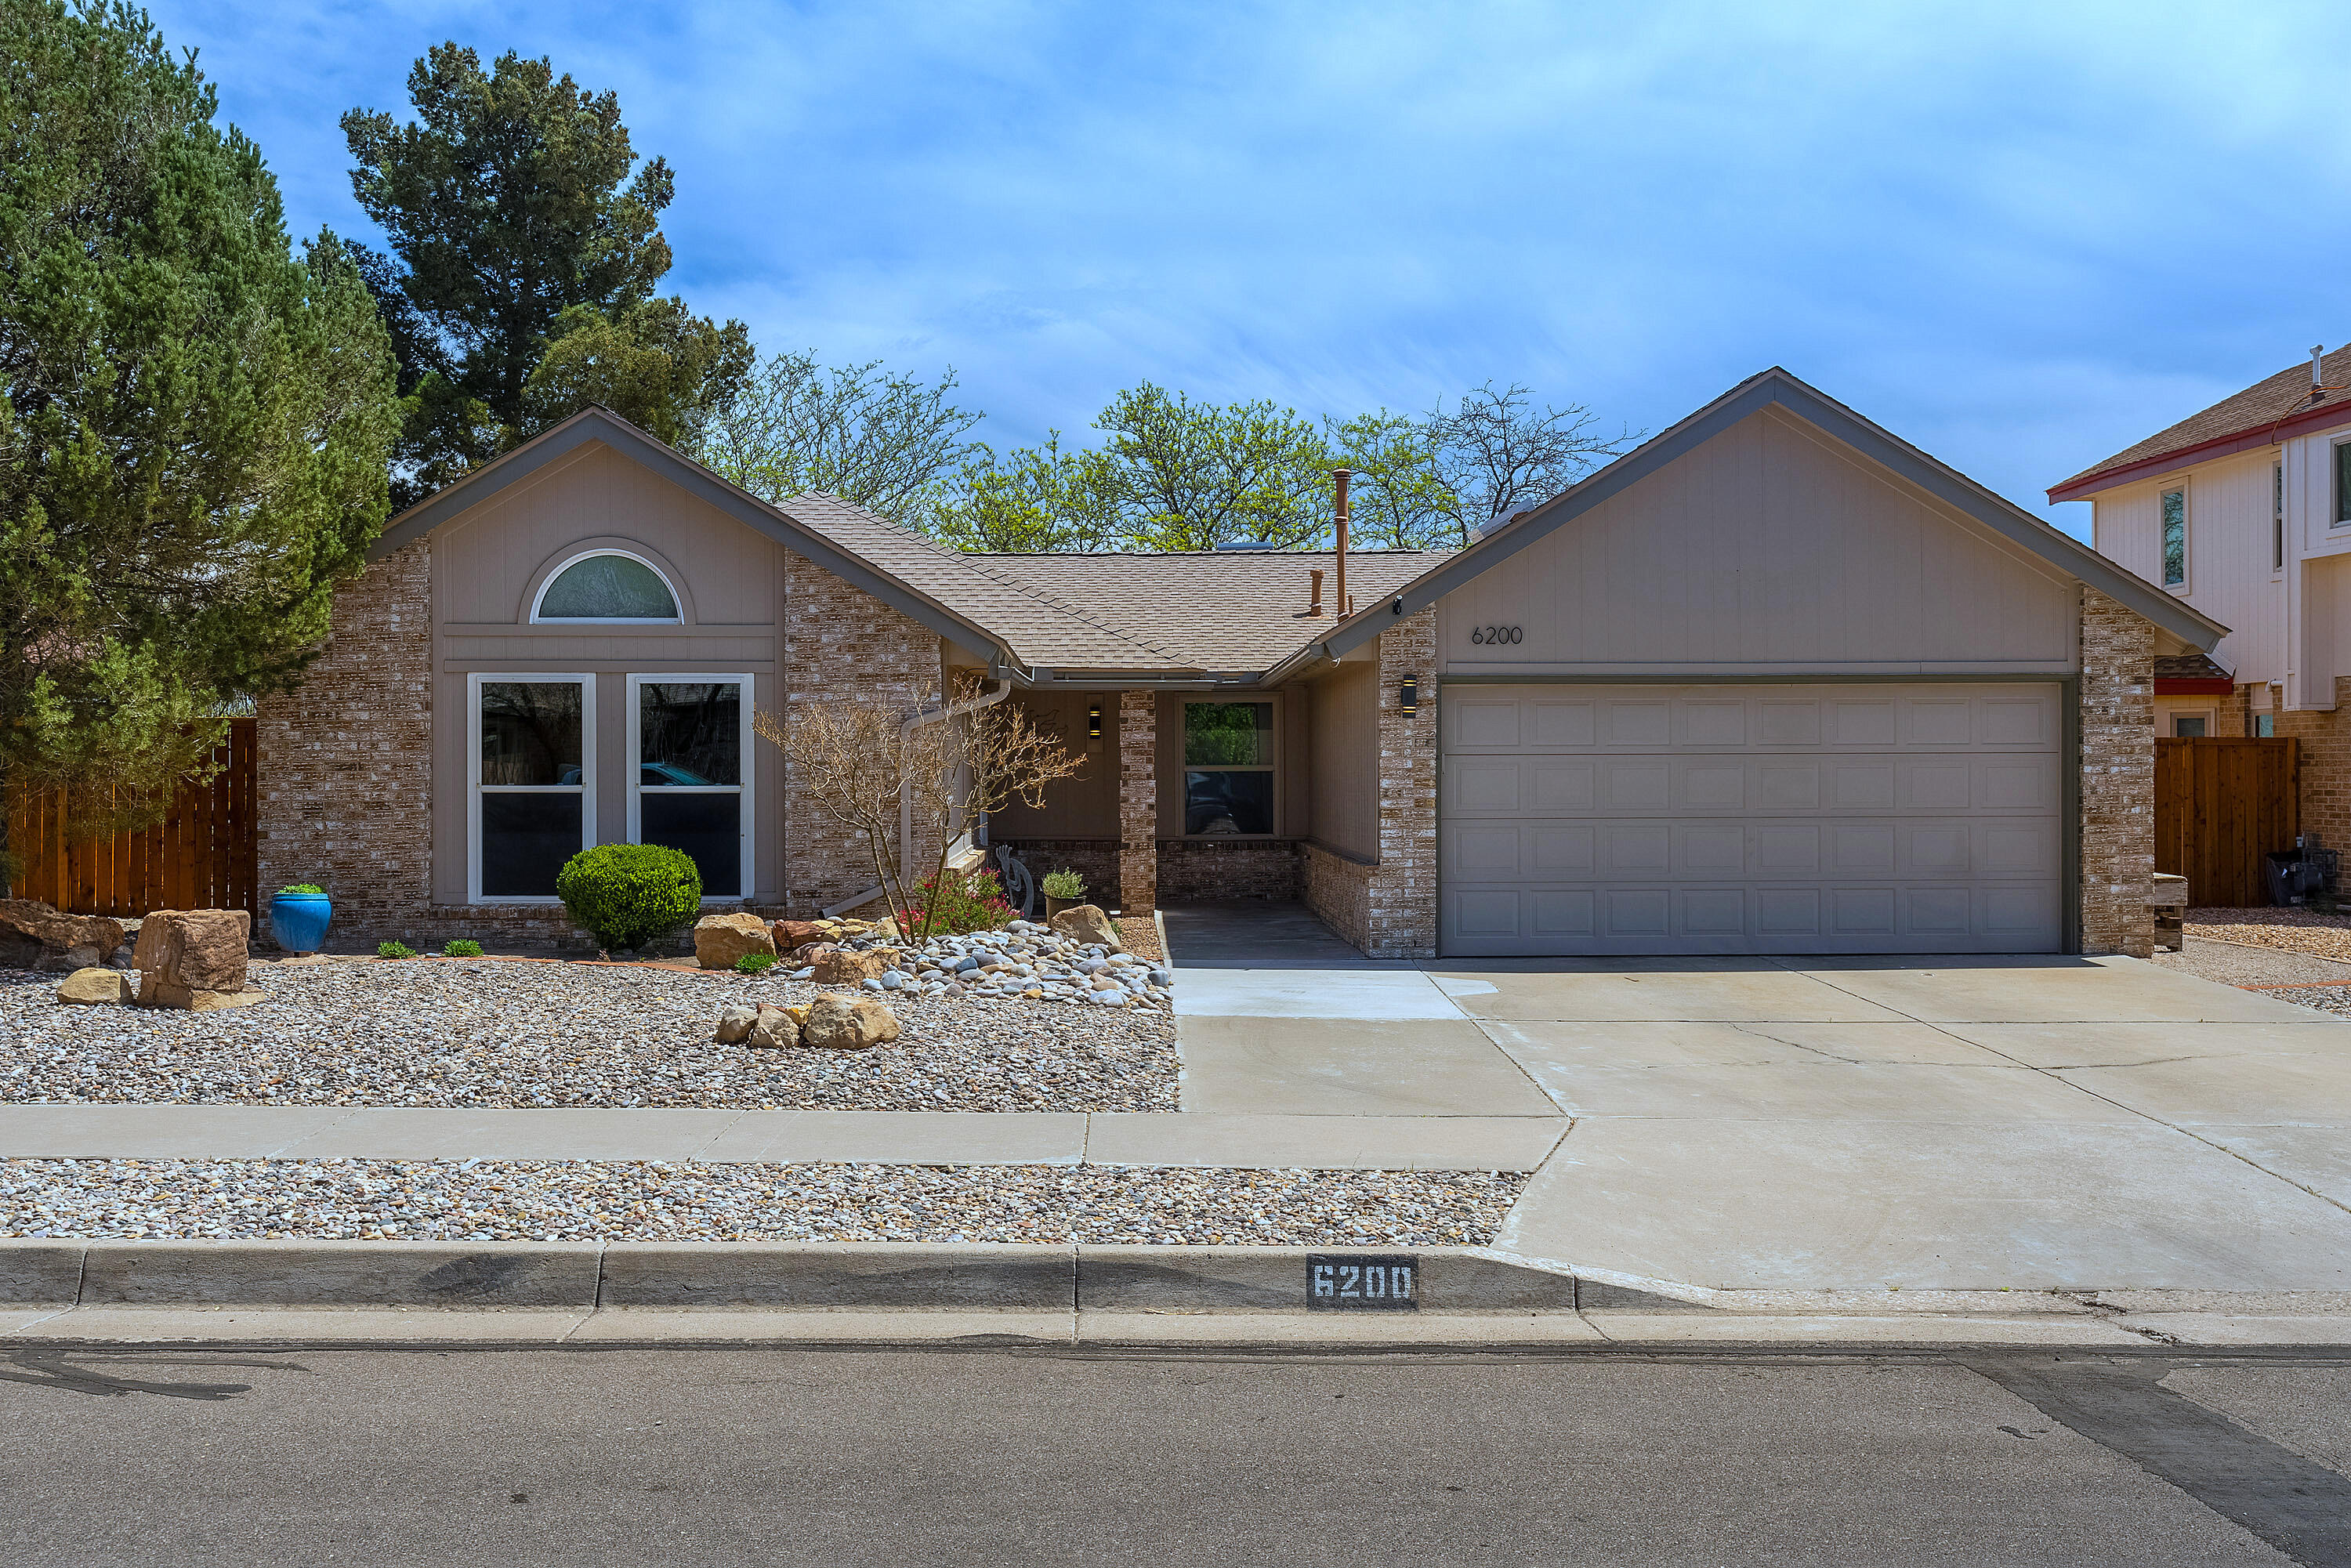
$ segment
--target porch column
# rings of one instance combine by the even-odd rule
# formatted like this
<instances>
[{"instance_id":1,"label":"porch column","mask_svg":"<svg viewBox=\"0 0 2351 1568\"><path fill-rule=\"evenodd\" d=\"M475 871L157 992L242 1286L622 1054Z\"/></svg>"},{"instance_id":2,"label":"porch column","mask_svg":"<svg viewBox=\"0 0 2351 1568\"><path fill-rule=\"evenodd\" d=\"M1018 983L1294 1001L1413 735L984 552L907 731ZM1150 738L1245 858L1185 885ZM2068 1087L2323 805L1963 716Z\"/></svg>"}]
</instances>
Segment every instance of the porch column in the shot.
<instances>
[{"instance_id":1,"label":"porch column","mask_svg":"<svg viewBox=\"0 0 2351 1568\"><path fill-rule=\"evenodd\" d=\"M1120 806L1119 896L1123 915L1150 915L1155 904L1156 885L1157 785L1156 693L1132 689L1120 693L1118 740L1120 772L1119 799Z\"/></svg>"}]
</instances>

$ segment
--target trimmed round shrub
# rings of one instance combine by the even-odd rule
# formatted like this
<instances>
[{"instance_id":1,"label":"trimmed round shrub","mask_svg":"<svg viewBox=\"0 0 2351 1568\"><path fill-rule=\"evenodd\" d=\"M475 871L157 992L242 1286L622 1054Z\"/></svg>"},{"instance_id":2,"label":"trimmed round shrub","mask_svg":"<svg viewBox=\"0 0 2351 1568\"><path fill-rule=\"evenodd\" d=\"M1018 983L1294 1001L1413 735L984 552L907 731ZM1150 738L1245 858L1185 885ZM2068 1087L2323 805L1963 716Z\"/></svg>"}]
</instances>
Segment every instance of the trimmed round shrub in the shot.
<instances>
[{"instance_id":1,"label":"trimmed round shrub","mask_svg":"<svg viewBox=\"0 0 2351 1568\"><path fill-rule=\"evenodd\" d=\"M614 843L597 846L574 855L559 873L556 890L569 915L607 951L632 949L692 924L699 915L702 888L698 870L691 857L680 850L659 845Z\"/></svg>"},{"instance_id":2,"label":"trimmed round shrub","mask_svg":"<svg viewBox=\"0 0 2351 1568\"><path fill-rule=\"evenodd\" d=\"M737 972L753 976L760 974L775 967L778 962L776 956L765 953L749 953L742 956L736 960L733 967Z\"/></svg>"}]
</instances>

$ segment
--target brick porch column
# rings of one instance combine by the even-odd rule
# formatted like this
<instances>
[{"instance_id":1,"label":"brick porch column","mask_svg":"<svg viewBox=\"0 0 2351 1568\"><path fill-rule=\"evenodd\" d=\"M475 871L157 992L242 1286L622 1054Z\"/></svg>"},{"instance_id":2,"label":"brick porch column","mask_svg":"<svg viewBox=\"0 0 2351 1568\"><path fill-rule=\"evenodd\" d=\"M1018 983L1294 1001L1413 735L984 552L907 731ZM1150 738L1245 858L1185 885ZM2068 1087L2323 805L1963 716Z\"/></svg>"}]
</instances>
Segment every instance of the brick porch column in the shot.
<instances>
[{"instance_id":1,"label":"brick porch column","mask_svg":"<svg viewBox=\"0 0 2351 1568\"><path fill-rule=\"evenodd\" d=\"M2155 630L2149 622L2095 590L2084 588L2080 620L2079 767L2080 934L2082 952L2149 957L2153 950L2152 875L2154 860L2152 672Z\"/></svg>"},{"instance_id":2,"label":"brick porch column","mask_svg":"<svg viewBox=\"0 0 2351 1568\"><path fill-rule=\"evenodd\" d=\"M1156 842L1158 812L1156 756L1156 693L1145 690L1128 690L1121 692L1118 727L1120 822L1119 894L1123 915L1149 915L1155 907L1157 878Z\"/></svg>"}]
</instances>

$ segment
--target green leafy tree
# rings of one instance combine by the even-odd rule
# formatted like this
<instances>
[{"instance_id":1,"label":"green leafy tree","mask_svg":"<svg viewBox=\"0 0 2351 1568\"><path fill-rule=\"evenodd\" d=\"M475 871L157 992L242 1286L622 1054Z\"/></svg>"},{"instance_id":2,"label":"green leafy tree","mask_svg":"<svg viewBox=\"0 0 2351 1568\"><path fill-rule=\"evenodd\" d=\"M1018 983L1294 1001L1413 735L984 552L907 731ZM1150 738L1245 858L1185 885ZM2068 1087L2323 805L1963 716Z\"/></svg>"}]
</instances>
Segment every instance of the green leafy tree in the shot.
<instances>
[{"instance_id":1,"label":"green leafy tree","mask_svg":"<svg viewBox=\"0 0 2351 1568\"><path fill-rule=\"evenodd\" d=\"M215 97L189 57L175 57L143 13L126 5L0 0L0 800L61 788L78 827L99 832L155 819L180 781L204 773L226 706L291 685L327 632L332 588L356 572L386 516L385 463L400 421L392 353L364 281L335 235L322 233L295 257L273 180L252 141L213 124Z\"/></svg>"},{"instance_id":2,"label":"green leafy tree","mask_svg":"<svg viewBox=\"0 0 2351 1568\"><path fill-rule=\"evenodd\" d=\"M1126 538L1122 477L1110 455L1099 451L1063 451L1059 432L1054 430L1041 447L1016 449L1001 457L983 447L957 469L932 514L927 530L945 542L966 550L1033 553L1100 551L1120 549Z\"/></svg>"},{"instance_id":3,"label":"green leafy tree","mask_svg":"<svg viewBox=\"0 0 2351 1568\"><path fill-rule=\"evenodd\" d=\"M684 434L732 389L729 376L709 373L744 350L742 328L655 307L653 289L672 264L657 219L674 193L671 170L659 157L639 165L613 92L589 93L545 60L506 54L486 73L475 52L448 42L413 68L407 88L417 119L402 125L388 112L351 110L340 121L356 164L351 180L359 204L390 238L392 259L360 258L402 359L402 379L410 399L394 486L404 506L577 409L573 397L633 395L637 411ZM543 374L554 344L576 339Z\"/></svg>"},{"instance_id":4,"label":"green leafy tree","mask_svg":"<svg viewBox=\"0 0 2351 1568\"><path fill-rule=\"evenodd\" d=\"M1325 431L1333 463L1353 471L1351 491L1351 543L1363 549L1437 549L1461 542L1454 498L1439 473L1439 449L1426 421L1382 410L1342 421L1325 419Z\"/></svg>"},{"instance_id":5,"label":"green leafy tree","mask_svg":"<svg viewBox=\"0 0 2351 1568\"><path fill-rule=\"evenodd\" d=\"M706 421L697 452L704 463L745 489L774 503L815 491L830 494L910 528L925 526L956 465L986 457L986 449L965 440L981 416L949 401L957 382L951 370L934 384L883 370L878 361L826 371L812 354L783 352L736 384Z\"/></svg>"},{"instance_id":6,"label":"green leafy tree","mask_svg":"<svg viewBox=\"0 0 2351 1568\"><path fill-rule=\"evenodd\" d=\"M1220 544L1261 539L1290 548L1319 541L1328 530L1330 453L1316 427L1292 411L1262 400L1222 405L1195 402L1147 382L1120 393L1094 424L1107 438L1102 449L1114 466L1125 538L1138 548L1155 550L1204 550Z\"/></svg>"}]
</instances>

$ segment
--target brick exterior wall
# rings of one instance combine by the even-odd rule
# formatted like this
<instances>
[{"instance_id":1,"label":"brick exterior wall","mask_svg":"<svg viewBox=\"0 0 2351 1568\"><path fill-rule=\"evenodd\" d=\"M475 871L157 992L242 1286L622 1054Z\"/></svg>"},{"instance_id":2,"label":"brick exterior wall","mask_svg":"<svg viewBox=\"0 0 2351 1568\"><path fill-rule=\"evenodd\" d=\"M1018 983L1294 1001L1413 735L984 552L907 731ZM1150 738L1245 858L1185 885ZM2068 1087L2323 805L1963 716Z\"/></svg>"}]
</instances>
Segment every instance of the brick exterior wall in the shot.
<instances>
[{"instance_id":1,"label":"brick exterior wall","mask_svg":"<svg viewBox=\"0 0 2351 1568\"><path fill-rule=\"evenodd\" d=\"M1372 939L1370 918L1373 865L1308 841L1303 845L1303 899L1309 908L1337 935L1360 949L1368 949Z\"/></svg>"},{"instance_id":2,"label":"brick exterior wall","mask_svg":"<svg viewBox=\"0 0 2351 1568\"><path fill-rule=\"evenodd\" d=\"M1255 840L1226 841L1175 838L1157 841L1157 897L1166 903L1215 902L1258 900L1296 901L1301 895L1302 870L1299 841L1292 840Z\"/></svg>"},{"instance_id":3,"label":"brick exterior wall","mask_svg":"<svg viewBox=\"0 0 2351 1568\"><path fill-rule=\"evenodd\" d=\"M414 931L424 936L431 884L432 650L430 542L427 538L374 563L335 596L331 633L299 688L256 705L256 872L264 903L281 885L310 882L326 887L336 910L329 944L345 950Z\"/></svg>"},{"instance_id":4,"label":"brick exterior wall","mask_svg":"<svg viewBox=\"0 0 2351 1568\"><path fill-rule=\"evenodd\" d=\"M2079 707L2081 943L2084 953L2150 956L2153 951L2152 879L2154 865L2153 624L2096 591L2085 587L2081 607Z\"/></svg>"},{"instance_id":5,"label":"brick exterior wall","mask_svg":"<svg viewBox=\"0 0 2351 1568\"><path fill-rule=\"evenodd\" d=\"M805 705L827 701L875 701L909 712L942 700L943 676L940 641L935 633L795 553L788 553L782 671L786 722ZM789 763L785 765L784 907L801 918L873 886L871 851L861 837L804 802ZM934 838L918 831L914 852L916 878L925 873L937 846Z\"/></svg>"},{"instance_id":6,"label":"brick exterior wall","mask_svg":"<svg viewBox=\"0 0 2351 1568\"><path fill-rule=\"evenodd\" d=\"M2336 706L2331 710L2281 711L2274 714L2276 736L2295 738L2299 785L2298 814L2301 833L2318 848L2335 850L2351 862L2351 678L2336 678ZM2335 893L2344 890L2351 866L2339 860Z\"/></svg>"},{"instance_id":7,"label":"brick exterior wall","mask_svg":"<svg viewBox=\"0 0 2351 1568\"><path fill-rule=\"evenodd\" d=\"M1008 846L1040 881L1050 872L1065 867L1076 872L1084 881L1088 901L1112 900L1118 889L1119 846L1116 841L1088 839L1010 839L992 841Z\"/></svg>"},{"instance_id":8,"label":"brick exterior wall","mask_svg":"<svg viewBox=\"0 0 2351 1568\"><path fill-rule=\"evenodd\" d=\"M1157 892L1157 768L1156 694L1149 690L1121 691L1118 739L1120 768L1120 841L1118 865L1118 895L1123 915L1146 915L1155 907Z\"/></svg>"}]
</instances>

